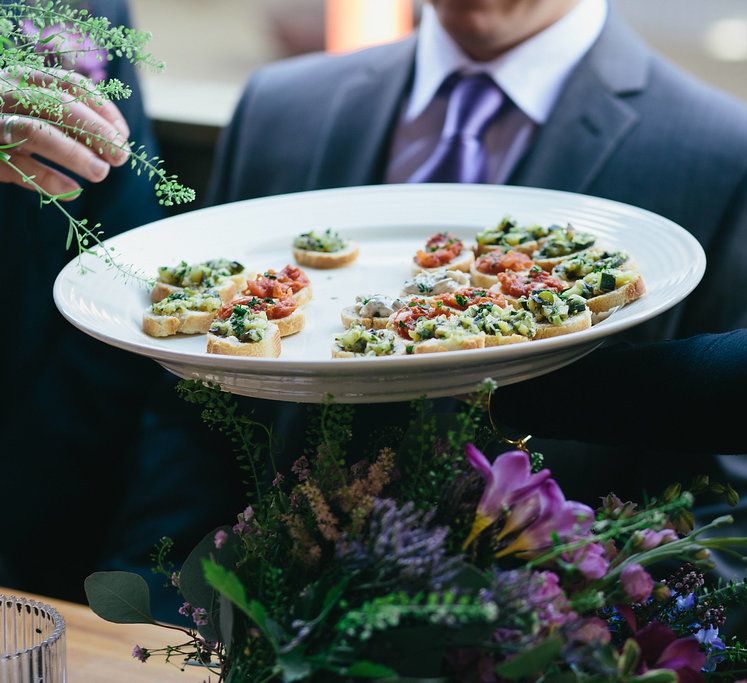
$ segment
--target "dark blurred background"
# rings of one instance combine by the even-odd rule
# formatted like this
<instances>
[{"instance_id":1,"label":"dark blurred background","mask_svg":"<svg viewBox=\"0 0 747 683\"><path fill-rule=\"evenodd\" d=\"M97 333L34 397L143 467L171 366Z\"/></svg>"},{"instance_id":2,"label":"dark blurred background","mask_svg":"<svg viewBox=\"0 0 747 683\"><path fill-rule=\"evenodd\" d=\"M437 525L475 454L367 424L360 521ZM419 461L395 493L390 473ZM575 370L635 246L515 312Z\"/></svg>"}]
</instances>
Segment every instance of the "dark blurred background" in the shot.
<instances>
[{"instance_id":1,"label":"dark blurred background","mask_svg":"<svg viewBox=\"0 0 747 683\"><path fill-rule=\"evenodd\" d=\"M418 18L419 0L212 0L131 0L136 25L153 32L152 52L167 63L164 74L141 72L147 112L154 121L162 155L170 168L198 192L199 204L212 166L214 144L221 128L227 123L243 85L252 70L262 64L293 55L325 49L341 51L398 38L411 30ZM611 0L614 7L652 46L698 77L747 101L747 0Z\"/></svg>"}]
</instances>

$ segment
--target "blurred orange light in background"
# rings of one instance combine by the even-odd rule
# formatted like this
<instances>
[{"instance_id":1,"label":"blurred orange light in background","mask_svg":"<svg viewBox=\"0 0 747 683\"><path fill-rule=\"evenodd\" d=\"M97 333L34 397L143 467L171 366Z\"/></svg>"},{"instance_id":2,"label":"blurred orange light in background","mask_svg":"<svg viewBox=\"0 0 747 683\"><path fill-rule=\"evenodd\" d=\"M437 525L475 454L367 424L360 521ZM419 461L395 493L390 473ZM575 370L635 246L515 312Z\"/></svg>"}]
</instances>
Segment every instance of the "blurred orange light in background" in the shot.
<instances>
[{"instance_id":1,"label":"blurred orange light in background","mask_svg":"<svg viewBox=\"0 0 747 683\"><path fill-rule=\"evenodd\" d=\"M412 0L326 0L326 47L328 52L344 52L395 40L404 36L411 32L413 25L413 11Z\"/></svg>"}]
</instances>

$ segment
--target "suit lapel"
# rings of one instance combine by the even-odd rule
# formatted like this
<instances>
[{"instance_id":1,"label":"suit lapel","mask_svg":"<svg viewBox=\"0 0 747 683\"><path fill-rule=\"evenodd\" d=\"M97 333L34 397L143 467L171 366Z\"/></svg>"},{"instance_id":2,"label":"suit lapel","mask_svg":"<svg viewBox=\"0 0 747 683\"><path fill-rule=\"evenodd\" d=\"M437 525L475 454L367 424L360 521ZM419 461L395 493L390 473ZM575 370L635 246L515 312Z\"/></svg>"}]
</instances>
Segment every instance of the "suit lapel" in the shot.
<instances>
[{"instance_id":1,"label":"suit lapel","mask_svg":"<svg viewBox=\"0 0 747 683\"><path fill-rule=\"evenodd\" d=\"M352 74L350 78L341 84L330 106L330 113L319 136L308 180L309 189L362 185L382 182L389 139L396 123L401 103L407 91L412 74L416 39L414 35L402 41L379 49L368 68Z\"/></svg>"},{"instance_id":2,"label":"suit lapel","mask_svg":"<svg viewBox=\"0 0 747 683\"><path fill-rule=\"evenodd\" d=\"M547 123L540 128L530 150L511 176L510 184L542 187L583 193L590 186L614 151L638 121L638 114L624 99L644 89L647 81L650 56L648 51L628 29L614 16L610 16L601 37L572 74Z\"/></svg>"}]
</instances>

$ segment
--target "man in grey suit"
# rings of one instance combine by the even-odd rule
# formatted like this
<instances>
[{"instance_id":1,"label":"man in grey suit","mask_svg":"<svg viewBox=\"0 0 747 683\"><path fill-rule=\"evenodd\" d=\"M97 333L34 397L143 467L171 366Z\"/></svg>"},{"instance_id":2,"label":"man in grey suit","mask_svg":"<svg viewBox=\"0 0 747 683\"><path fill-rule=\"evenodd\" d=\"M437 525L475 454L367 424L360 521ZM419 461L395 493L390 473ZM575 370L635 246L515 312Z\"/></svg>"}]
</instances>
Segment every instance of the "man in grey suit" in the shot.
<instances>
[{"instance_id":1,"label":"man in grey suit","mask_svg":"<svg viewBox=\"0 0 747 683\"><path fill-rule=\"evenodd\" d=\"M343 56L313 55L269 65L253 74L222 140L208 202L214 204L283 193L388 182L436 180L499 182L581 192L634 204L663 215L688 228L706 249L710 265L702 284L686 302L631 333L637 340L650 341L744 328L747 310L741 298L747 284L747 108L681 72L646 47L608 8L605 0L433 0L425 9L420 31L405 40ZM658 454L655 469L645 447L602 451L597 446L540 443L568 496L582 500L615 487L621 494L639 496L644 486L657 493L664 484L708 468L704 459ZM202 471L204 451L216 454L215 435L199 434L196 414L177 404L168 414L166 396L149 419L152 434L147 473L140 479L172 492L178 487L166 486L170 472ZM200 501L185 503L175 527L158 531L185 539L230 516L216 509L222 504L238 507L229 482L214 479L215 495L201 488ZM275 416L276 405L253 403L261 417L277 417L276 433L286 433L289 440L302 438L303 407L286 404ZM129 518L115 536L134 549L144 536L135 530L154 522ZM129 510L148 510L148 492L140 488ZM365 420L388 409L373 405L362 412ZM583 466L584 476L562 476Z\"/></svg>"},{"instance_id":2,"label":"man in grey suit","mask_svg":"<svg viewBox=\"0 0 747 683\"><path fill-rule=\"evenodd\" d=\"M439 141L416 127L430 125L428 109L408 119L415 99L422 96L422 84L443 61L468 73L482 71L494 78L506 101L499 109L482 141L499 168L488 168L485 180L591 194L643 207L683 225L701 242L710 263L702 283L683 304L625 335L628 340L654 341L747 327L747 306L738 293L747 290L747 107L687 75L648 48L602 0L434 0L425 7L420 32L402 41L342 56L313 55L272 64L252 74L229 127L224 133L208 201L213 204L281 193L417 179L428 152L408 168L408 154L417 157L417 144L434 149ZM632 493L682 475L680 469L659 468L661 479L649 476L650 457L632 462L628 448L594 468L600 480L594 482L591 472L583 485L588 491L622 477L633 483ZM562 464L586 465L599 451L578 443L571 448L542 443L548 453L563 451ZM438 111L438 99L450 97L446 86L433 94L435 126L445 125L448 104ZM458 171L434 179L461 181ZM693 459L693 467L707 469L701 460Z\"/></svg>"}]
</instances>

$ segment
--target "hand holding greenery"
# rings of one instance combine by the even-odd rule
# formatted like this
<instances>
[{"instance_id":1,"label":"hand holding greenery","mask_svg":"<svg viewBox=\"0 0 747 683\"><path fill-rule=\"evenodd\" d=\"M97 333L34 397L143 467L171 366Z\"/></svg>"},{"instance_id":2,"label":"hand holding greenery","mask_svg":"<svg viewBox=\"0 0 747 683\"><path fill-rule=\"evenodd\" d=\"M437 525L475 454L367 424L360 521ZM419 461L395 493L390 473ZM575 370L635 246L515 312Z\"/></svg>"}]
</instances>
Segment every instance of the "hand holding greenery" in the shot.
<instances>
[{"instance_id":1,"label":"hand holding greenery","mask_svg":"<svg viewBox=\"0 0 747 683\"><path fill-rule=\"evenodd\" d=\"M193 201L194 191L180 184L176 176L167 173L158 157L150 157L145 149L134 141L128 141L129 128L113 102L130 97L131 89L115 78L106 78L106 64L116 57L157 70L164 66L143 50L151 34L120 26L112 26L107 18L93 16L84 9L75 9L57 0L41 0L37 2L11 2L0 4L0 138L0 181L16 183L38 193L41 205L51 204L64 214L68 221L67 248L75 241L79 257L86 252L96 254L108 265L129 276L136 274L118 262L111 248L102 243L100 224L90 225L87 219L76 219L62 204L79 197L81 189L77 182L62 172L37 160L32 154L42 156L86 180L97 182L105 179L110 167L129 163L134 173L147 175L160 202L167 206Z\"/></svg>"},{"instance_id":2,"label":"hand holding greenery","mask_svg":"<svg viewBox=\"0 0 747 683\"><path fill-rule=\"evenodd\" d=\"M415 402L408 429L381 429L381 442L351 458L350 446L353 407L328 404L315 408L305 450L287 473L276 470L274 432L240 412L233 396L197 382L182 382L180 392L187 401L201 407L205 421L234 442L246 477L248 504L233 525L210 531L179 570L168 563L169 540L163 538L154 557L157 571L185 598L180 612L192 620L185 643L157 651L138 644L132 654L143 662L160 653L171 661L196 663L224 682L387 680L592 682L686 683L710 680L737 680L747 661L747 647L722 635L728 608L747 602L747 583L710 583L711 552L744 547L747 539L713 537L710 532L731 522L727 516L694 531L691 512L695 493L718 490L733 499L733 491L701 478L686 492L678 484L641 507L608 494L597 510L567 499L538 454L526 451L526 439L513 442L517 448L490 461L483 452L496 437L483 410L493 386L489 381L479 389L479 399L456 415L438 417L429 401ZM88 578L86 589L92 609L108 620L152 623L143 579L134 575L103 572Z\"/></svg>"}]
</instances>

